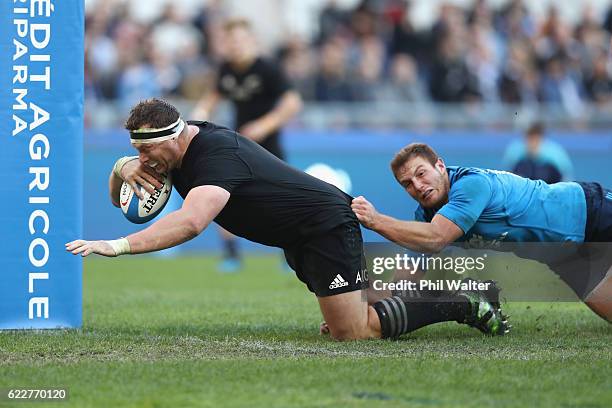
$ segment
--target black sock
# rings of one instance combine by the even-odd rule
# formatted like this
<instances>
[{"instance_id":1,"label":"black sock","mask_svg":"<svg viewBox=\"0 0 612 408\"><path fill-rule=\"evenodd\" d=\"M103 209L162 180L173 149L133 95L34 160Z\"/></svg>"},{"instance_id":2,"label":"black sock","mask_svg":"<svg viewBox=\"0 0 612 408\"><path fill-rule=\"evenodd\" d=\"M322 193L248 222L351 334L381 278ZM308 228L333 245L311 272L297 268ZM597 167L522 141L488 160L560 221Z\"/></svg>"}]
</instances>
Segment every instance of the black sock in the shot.
<instances>
[{"instance_id":1,"label":"black sock","mask_svg":"<svg viewBox=\"0 0 612 408\"><path fill-rule=\"evenodd\" d=\"M422 327L435 323L449 321L462 321L467 314L469 305L465 297L452 295L438 300L417 300L407 299L396 296L384 299L372 305L378 314L381 326L382 338L396 338L403 334L410 332Z\"/></svg>"},{"instance_id":2,"label":"black sock","mask_svg":"<svg viewBox=\"0 0 612 408\"><path fill-rule=\"evenodd\" d=\"M234 259L238 259L239 257L237 246L236 239L224 239L223 242L224 250L225 254L224 256L225 258Z\"/></svg>"}]
</instances>

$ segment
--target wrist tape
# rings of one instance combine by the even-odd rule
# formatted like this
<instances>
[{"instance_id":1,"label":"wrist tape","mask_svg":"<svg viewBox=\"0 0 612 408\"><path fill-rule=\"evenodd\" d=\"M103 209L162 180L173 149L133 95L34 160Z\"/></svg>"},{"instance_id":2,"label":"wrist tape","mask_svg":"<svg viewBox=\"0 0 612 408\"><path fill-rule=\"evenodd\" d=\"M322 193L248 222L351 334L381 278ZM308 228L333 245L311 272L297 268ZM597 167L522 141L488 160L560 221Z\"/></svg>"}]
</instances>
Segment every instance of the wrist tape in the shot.
<instances>
[{"instance_id":1,"label":"wrist tape","mask_svg":"<svg viewBox=\"0 0 612 408\"><path fill-rule=\"evenodd\" d=\"M116 161L113 167L113 173L118 177L123 180L123 178L121 175L121 171L123 167L127 162L138 159L138 156L126 156L122 157Z\"/></svg>"},{"instance_id":2,"label":"wrist tape","mask_svg":"<svg viewBox=\"0 0 612 408\"><path fill-rule=\"evenodd\" d=\"M117 256L119 256L124 254L128 254L132 251L131 250L129 242L126 238L119 238L121 239L114 240L110 240L106 241L112 248Z\"/></svg>"}]
</instances>

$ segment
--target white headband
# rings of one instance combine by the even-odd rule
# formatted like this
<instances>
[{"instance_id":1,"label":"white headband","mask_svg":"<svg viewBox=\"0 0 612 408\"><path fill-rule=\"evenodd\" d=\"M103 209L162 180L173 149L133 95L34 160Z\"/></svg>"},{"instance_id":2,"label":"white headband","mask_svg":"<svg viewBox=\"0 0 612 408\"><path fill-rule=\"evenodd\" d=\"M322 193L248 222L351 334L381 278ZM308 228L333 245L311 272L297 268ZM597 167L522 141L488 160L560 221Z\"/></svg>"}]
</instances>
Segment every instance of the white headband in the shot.
<instances>
[{"instance_id":1,"label":"white headband","mask_svg":"<svg viewBox=\"0 0 612 408\"><path fill-rule=\"evenodd\" d=\"M130 139L132 144L144 144L157 143L172 139L179 136L185 127L185 122L180 117L177 121L165 127L156 129L146 128L130 131Z\"/></svg>"}]
</instances>

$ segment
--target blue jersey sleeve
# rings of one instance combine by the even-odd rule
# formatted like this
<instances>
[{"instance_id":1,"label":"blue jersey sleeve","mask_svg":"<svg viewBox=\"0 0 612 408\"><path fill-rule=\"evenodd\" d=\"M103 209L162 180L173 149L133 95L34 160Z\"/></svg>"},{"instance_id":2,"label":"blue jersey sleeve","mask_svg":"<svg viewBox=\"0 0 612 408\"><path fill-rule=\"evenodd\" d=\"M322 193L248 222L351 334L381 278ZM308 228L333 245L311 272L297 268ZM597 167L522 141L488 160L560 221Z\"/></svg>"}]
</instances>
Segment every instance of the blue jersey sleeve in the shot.
<instances>
[{"instance_id":1,"label":"blue jersey sleeve","mask_svg":"<svg viewBox=\"0 0 612 408\"><path fill-rule=\"evenodd\" d=\"M414 217L415 221L425 222L426 220L423 208L419 205L415 211L415 215Z\"/></svg>"},{"instance_id":2,"label":"blue jersey sleeve","mask_svg":"<svg viewBox=\"0 0 612 408\"><path fill-rule=\"evenodd\" d=\"M466 234L472 228L486 207L490 200L492 195L492 188L490 182L486 176L481 174L469 174L459 179L451 186L449 194L449 201L437 212L454 223Z\"/></svg>"}]
</instances>

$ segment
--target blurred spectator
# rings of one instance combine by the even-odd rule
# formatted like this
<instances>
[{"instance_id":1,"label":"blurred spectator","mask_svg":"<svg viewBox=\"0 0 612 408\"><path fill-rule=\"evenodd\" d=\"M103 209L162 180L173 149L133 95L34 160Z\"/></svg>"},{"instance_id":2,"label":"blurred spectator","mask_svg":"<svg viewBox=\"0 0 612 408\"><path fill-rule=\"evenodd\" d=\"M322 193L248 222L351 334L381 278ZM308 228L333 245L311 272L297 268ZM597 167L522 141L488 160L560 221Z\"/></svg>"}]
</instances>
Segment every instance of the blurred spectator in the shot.
<instances>
[{"instance_id":1,"label":"blurred spectator","mask_svg":"<svg viewBox=\"0 0 612 408\"><path fill-rule=\"evenodd\" d=\"M112 22L112 16L110 7L106 5L102 5L97 13L87 18L86 23L87 30L85 34L85 72L87 83L87 87L91 91L90 96L96 99L115 99L117 96L116 83L119 72L119 52L117 48L118 44L111 36Z\"/></svg>"},{"instance_id":2,"label":"blurred spectator","mask_svg":"<svg viewBox=\"0 0 612 408\"><path fill-rule=\"evenodd\" d=\"M352 96L355 101L375 101L377 90L383 79L383 67L386 58L384 45L378 37L374 36L369 36L362 39L359 43L354 57L355 63L357 69L352 80Z\"/></svg>"},{"instance_id":3,"label":"blurred spectator","mask_svg":"<svg viewBox=\"0 0 612 408\"><path fill-rule=\"evenodd\" d=\"M336 0L328 0L327 4L321 11L319 18L319 23L318 44L324 44L327 40L340 32L348 29L347 22L348 17L346 13L339 8Z\"/></svg>"},{"instance_id":4,"label":"blurred spectator","mask_svg":"<svg viewBox=\"0 0 612 408\"><path fill-rule=\"evenodd\" d=\"M465 37L467 28L466 23L466 17L462 9L450 3L442 3L440 7L438 19L433 25L431 29L431 40L434 49L439 50L443 41L447 41L448 37L455 37L455 40L462 41Z\"/></svg>"},{"instance_id":5,"label":"blurred spectator","mask_svg":"<svg viewBox=\"0 0 612 408\"><path fill-rule=\"evenodd\" d=\"M536 29L536 24L522 0L511 0L501 9L496 21L497 30L507 41L511 39L519 40L530 39L535 35Z\"/></svg>"},{"instance_id":6,"label":"blurred spectator","mask_svg":"<svg viewBox=\"0 0 612 408\"><path fill-rule=\"evenodd\" d=\"M307 101L357 102L381 100L401 102L410 99L430 99L434 102L460 104L481 101L491 108L501 104L516 104L558 114L557 118L582 119L588 116L587 104L593 101L599 112L610 110L610 62L606 62L612 28L612 6L603 16L585 2L574 25L563 19L557 6L550 7L541 19L531 14L529 4L522 0L509 0L496 7L488 0L475 0L465 9L453 2L442 2L432 26L423 27L413 24L412 0L360 0L353 9L347 8L347 2L321 0L322 5L311 19L317 27L311 38L296 37L290 26L278 49L269 50L271 55L278 55L283 70ZM214 79L212 67L223 60L223 31L220 25L228 12L225 0L208 0L195 8L187 8L168 1L151 22L136 20L130 1L96 1L86 14L86 96L88 101L125 103L157 93L157 96L197 99ZM389 85L398 81L406 84L393 91ZM427 92L422 96L423 83Z\"/></svg>"},{"instance_id":7,"label":"blurred spectator","mask_svg":"<svg viewBox=\"0 0 612 408\"><path fill-rule=\"evenodd\" d=\"M378 91L377 99L380 101L393 101L408 102L416 104L425 102L429 99L425 88L418 76L415 60L410 55L399 53L392 58L390 65L390 76L381 86Z\"/></svg>"},{"instance_id":8,"label":"blurred spectator","mask_svg":"<svg viewBox=\"0 0 612 408\"><path fill-rule=\"evenodd\" d=\"M545 71L542 77L540 88L541 96L543 101L563 109L563 113L575 117L580 116L584 110L584 101L583 103L584 92L581 84L575 74L569 70L566 56L561 53L550 58L545 65Z\"/></svg>"},{"instance_id":9,"label":"blurred spectator","mask_svg":"<svg viewBox=\"0 0 612 408\"><path fill-rule=\"evenodd\" d=\"M549 184L565 181L572 180L573 174L573 166L568 154L561 145L544 137L544 126L540 123L534 123L527 129L524 140L516 140L509 145L505 152L503 161L507 169L516 174L534 180L542 180Z\"/></svg>"},{"instance_id":10,"label":"blurred spectator","mask_svg":"<svg viewBox=\"0 0 612 408\"><path fill-rule=\"evenodd\" d=\"M203 43L201 35L194 26L190 24L188 16L181 12L181 8L172 3L168 3L162 16L156 21L152 25L150 37L156 52L171 60L175 60L185 54L186 50L190 48L195 44Z\"/></svg>"},{"instance_id":11,"label":"blurred spectator","mask_svg":"<svg viewBox=\"0 0 612 408\"><path fill-rule=\"evenodd\" d=\"M115 42L110 36L108 31L109 27L110 11L106 8L101 8L100 12L93 16L87 20L87 31L85 39L85 45L87 52L87 62L94 67L97 74L101 77L114 73L118 67L118 54Z\"/></svg>"},{"instance_id":12,"label":"blurred spectator","mask_svg":"<svg viewBox=\"0 0 612 408\"><path fill-rule=\"evenodd\" d=\"M315 83L316 59L314 51L309 46L301 37L294 35L288 42L285 48L280 51L280 58L282 62L282 66L289 80L305 100L310 101L315 100Z\"/></svg>"},{"instance_id":13,"label":"blurred spectator","mask_svg":"<svg viewBox=\"0 0 612 408\"><path fill-rule=\"evenodd\" d=\"M593 9L589 7L585 7L582 18L574 30L574 36L576 40L572 51L572 55L578 62L576 69L584 73L589 73L592 69L595 58L604 50L607 39L606 33L599 25Z\"/></svg>"},{"instance_id":14,"label":"blurred spectator","mask_svg":"<svg viewBox=\"0 0 612 408\"><path fill-rule=\"evenodd\" d=\"M608 67L608 57L605 52L600 52L595 58L593 65L592 71L585 80L585 88L590 99L599 105L609 105L612 100L612 76Z\"/></svg>"},{"instance_id":15,"label":"blurred spectator","mask_svg":"<svg viewBox=\"0 0 612 408\"><path fill-rule=\"evenodd\" d=\"M478 92L486 102L497 102L498 98L498 94L497 87L499 75L499 60L497 50L495 37L491 30L490 23L487 21L475 20L470 27L469 36L469 47L466 59L467 66L470 73L476 79Z\"/></svg>"},{"instance_id":16,"label":"blurred spectator","mask_svg":"<svg viewBox=\"0 0 612 408\"><path fill-rule=\"evenodd\" d=\"M340 101L347 102L354 100L352 89L348 74L347 65L347 55L345 41L339 37L335 37L323 44L320 53L318 71L315 78L315 100L322 102L336 102Z\"/></svg>"},{"instance_id":17,"label":"blurred spectator","mask_svg":"<svg viewBox=\"0 0 612 408\"><path fill-rule=\"evenodd\" d=\"M538 35L535 40L535 50L540 60L547 61L558 55L568 55L570 51L570 46L573 40L571 36L571 31L561 18L558 10L556 6L550 6L547 16L540 28Z\"/></svg>"},{"instance_id":18,"label":"blurred spectator","mask_svg":"<svg viewBox=\"0 0 612 408\"><path fill-rule=\"evenodd\" d=\"M356 40L377 36L381 34L381 22L377 12L376 1L363 0L354 11L350 14L350 28L353 35L355 36Z\"/></svg>"},{"instance_id":19,"label":"blurred spectator","mask_svg":"<svg viewBox=\"0 0 612 408\"><path fill-rule=\"evenodd\" d=\"M610 34L612 34L612 5L610 5L610 6L605 17L604 23L603 24L603 28Z\"/></svg>"},{"instance_id":20,"label":"blurred spectator","mask_svg":"<svg viewBox=\"0 0 612 408\"><path fill-rule=\"evenodd\" d=\"M198 100L204 92L213 86L214 77L214 73L210 66L210 62L202 55L200 46L196 43L191 43L183 49L179 61L176 65L178 69L175 73L180 76L179 81L179 87L176 91L177 96L181 96L190 100ZM172 65L172 60L167 62Z\"/></svg>"},{"instance_id":21,"label":"blurred spectator","mask_svg":"<svg viewBox=\"0 0 612 408\"><path fill-rule=\"evenodd\" d=\"M298 93L294 91L288 80L275 62L262 56L250 22L245 19L238 18L227 20L224 25L225 58L218 70L216 86L202 97L194 109L193 117L208 118L222 99L228 99L235 106L235 128L243 135L257 142L273 154L282 159L284 155L279 141L281 129L301 108L301 99Z\"/></svg>"},{"instance_id":22,"label":"blurred spectator","mask_svg":"<svg viewBox=\"0 0 612 408\"><path fill-rule=\"evenodd\" d=\"M411 21L410 16L412 2L409 0L397 0L392 2L387 12L387 16L392 28L391 38L389 48L391 56L402 52L422 61L424 58L424 54L427 43L427 38L425 33L417 32Z\"/></svg>"},{"instance_id":23,"label":"blurred spectator","mask_svg":"<svg viewBox=\"0 0 612 408\"><path fill-rule=\"evenodd\" d=\"M507 57L502 67L501 74L498 82L500 99L505 103L516 104L525 104L536 103L538 100L538 75L536 70L534 58L527 42L515 40L508 45Z\"/></svg>"},{"instance_id":24,"label":"blurred spectator","mask_svg":"<svg viewBox=\"0 0 612 408\"><path fill-rule=\"evenodd\" d=\"M438 51L435 59L432 65L430 75L430 91L434 101L444 103L473 101L481 98L478 86L477 79L468 69L459 38L450 34L446 34L439 41Z\"/></svg>"},{"instance_id":25,"label":"blurred spectator","mask_svg":"<svg viewBox=\"0 0 612 408\"><path fill-rule=\"evenodd\" d=\"M145 59L141 58L139 54L133 54L124 56L123 65L123 70L119 78L118 89L118 102L123 110L128 110L141 100L155 97L161 94L161 86L153 66Z\"/></svg>"}]
</instances>

